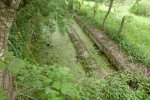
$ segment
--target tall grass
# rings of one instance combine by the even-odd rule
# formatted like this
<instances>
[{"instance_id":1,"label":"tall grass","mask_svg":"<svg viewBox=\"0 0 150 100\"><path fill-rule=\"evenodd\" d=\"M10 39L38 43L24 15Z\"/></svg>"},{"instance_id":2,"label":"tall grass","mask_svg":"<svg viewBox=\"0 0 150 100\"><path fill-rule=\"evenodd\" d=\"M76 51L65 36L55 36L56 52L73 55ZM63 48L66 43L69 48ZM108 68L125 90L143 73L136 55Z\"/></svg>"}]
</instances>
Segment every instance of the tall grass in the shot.
<instances>
[{"instance_id":1,"label":"tall grass","mask_svg":"<svg viewBox=\"0 0 150 100\"><path fill-rule=\"evenodd\" d=\"M112 12L109 16L105 26L105 33L112 39L120 45L121 49L123 49L129 56L129 60L135 61L139 61L139 62L144 64L149 67L150 67L150 26L150 19L141 17L133 16L135 15L129 15L132 16L128 18L123 29L123 30L122 34L119 34L119 30L122 17L120 13L114 12ZM92 10L92 6L88 5L83 5L81 9L81 11L80 15L82 15L84 20L89 24L92 25L97 28L101 29L102 27L102 22L104 18L105 12L99 9L98 10L97 14L94 20L92 17L92 13L93 14Z\"/></svg>"}]
</instances>

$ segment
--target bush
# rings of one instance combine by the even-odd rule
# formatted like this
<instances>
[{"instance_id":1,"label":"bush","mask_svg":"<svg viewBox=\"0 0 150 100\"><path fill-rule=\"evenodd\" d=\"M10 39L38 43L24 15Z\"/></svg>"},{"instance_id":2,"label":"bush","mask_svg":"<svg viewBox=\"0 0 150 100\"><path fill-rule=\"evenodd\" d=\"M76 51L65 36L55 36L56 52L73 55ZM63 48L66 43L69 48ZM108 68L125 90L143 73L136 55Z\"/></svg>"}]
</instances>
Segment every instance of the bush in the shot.
<instances>
[{"instance_id":1,"label":"bush","mask_svg":"<svg viewBox=\"0 0 150 100\"><path fill-rule=\"evenodd\" d=\"M130 9L130 12L136 15L141 16L146 16L144 17L150 16L149 12L150 8L150 7L146 5L141 3L136 3L138 4L134 4Z\"/></svg>"},{"instance_id":2,"label":"bush","mask_svg":"<svg viewBox=\"0 0 150 100\"><path fill-rule=\"evenodd\" d=\"M41 100L144 100L149 99L149 95L146 93L149 93L149 87L148 83L150 82L149 78L143 78L143 76L139 75L131 74L130 72L126 72L120 73L118 72L106 77L106 79L93 77L84 77L84 76L79 79L74 75L71 72L67 67L50 66L44 65L46 66L39 66L31 64L28 62L26 62L26 68L20 71L17 76L15 82L18 87L17 90L20 94L21 95L17 96L17 100L21 100L23 98L26 100L29 96L30 97ZM137 90L132 90L128 84L128 80L133 80L138 83L138 87L139 86ZM24 97L24 95L27 95L28 97Z\"/></svg>"},{"instance_id":3,"label":"bush","mask_svg":"<svg viewBox=\"0 0 150 100\"><path fill-rule=\"evenodd\" d=\"M27 95L36 99L43 100L144 100L148 100L149 96L146 92L149 92L149 87L146 85L148 84L150 80L147 78L143 78L143 76L138 75L134 75L128 72L122 73L115 73L105 79L92 77L88 78L89 77L82 77L81 79L77 79L75 75L73 75L69 69L69 68L64 67L52 66L38 66L27 63L26 70L21 70L17 77L17 81L16 82L18 87L17 91L22 94ZM139 86L137 90L132 90L129 86L127 82L127 81L132 80L137 81ZM18 100L25 97L21 96L18 96Z\"/></svg>"},{"instance_id":4,"label":"bush","mask_svg":"<svg viewBox=\"0 0 150 100\"><path fill-rule=\"evenodd\" d=\"M0 68L4 70L11 71L13 74L15 81L14 79L14 83L15 91L16 91L18 95L17 94L16 100L33 100L31 99L40 100L149 100L150 87L149 86L150 78L148 77L144 77L143 75L131 73L126 71L121 73L119 72L115 72L108 76L105 76L105 78L95 77L85 77L82 73L76 72L78 76L74 75L72 70L69 70L73 68L61 67L54 65L49 66L47 65L36 65L24 60L19 59L14 57L12 53L7 53L6 56L7 60L4 62L5 61L0 61ZM138 86L134 91L134 87L130 86L129 81L131 80L136 83ZM0 91L0 100L4 100L5 96L4 92Z\"/></svg>"}]
</instances>

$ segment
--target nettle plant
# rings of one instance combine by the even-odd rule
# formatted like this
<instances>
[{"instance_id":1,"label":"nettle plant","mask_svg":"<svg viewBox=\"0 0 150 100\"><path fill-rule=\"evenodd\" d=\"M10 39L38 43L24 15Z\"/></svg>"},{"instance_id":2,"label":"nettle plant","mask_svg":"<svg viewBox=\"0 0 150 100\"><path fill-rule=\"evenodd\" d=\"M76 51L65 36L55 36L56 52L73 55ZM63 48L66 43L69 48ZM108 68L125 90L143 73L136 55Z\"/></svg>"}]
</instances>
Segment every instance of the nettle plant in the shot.
<instances>
[{"instance_id":1,"label":"nettle plant","mask_svg":"<svg viewBox=\"0 0 150 100\"><path fill-rule=\"evenodd\" d=\"M17 79L16 83L18 87L17 91L19 91L19 93L26 95L28 95L28 97L24 97L23 95L19 95L18 98L18 100L19 100L22 98L27 98L31 97L37 99L37 98L40 100L68 100L75 99L77 96L76 97L77 91L75 87L77 86L71 81L73 81L72 78L73 78L69 71L69 69L65 67L63 68L62 68L55 66L46 66L48 65L42 66L38 66L27 63L26 70L22 70ZM25 82L27 83L24 83Z\"/></svg>"},{"instance_id":2,"label":"nettle plant","mask_svg":"<svg viewBox=\"0 0 150 100\"><path fill-rule=\"evenodd\" d=\"M42 66L36 65L24 60L22 60L13 56L13 53L5 53L5 61L0 61L0 67L2 70L11 72L13 76L14 80L14 84L17 95L17 100L23 99L27 100L28 99L34 99L45 100L69 100L78 98L79 94L77 91L76 84L74 84L73 80L74 78L72 74L70 72L68 68L64 67L59 67L54 65L52 66L44 65ZM3 100L5 99L5 93L4 93L0 91L0 99Z\"/></svg>"},{"instance_id":3,"label":"nettle plant","mask_svg":"<svg viewBox=\"0 0 150 100\"><path fill-rule=\"evenodd\" d=\"M25 62L24 61L20 59L15 57L15 55L14 57L12 52L5 52L5 56L4 54L5 58L5 60L4 61L0 61L0 69L1 69L5 71L9 71L10 72L15 76L19 73L20 70L25 68Z\"/></svg>"},{"instance_id":4,"label":"nettle plant","mask_svg":"<svg viewBox=\"0 0 150 100\"><path fill-rule=\"evenodd\" d=\"M84 76L79 79L74 75L71 73L70 69L66 67L62 67L55 65L47 66L49 65L41 65L31 64L30 62L16 58L11 54L13 53L6 53L6 61L1 61L0 64L0 68L3 68L3 70L10 71L13 73L15 90L17 94L16 100L25 100L29 99L38 100L93 100L91 99L98 100L130 100L149 100L150 87L149 85L150 79L141 75L139 75L129 72L121 72L123 73L118 72L114 73L111 75L104 78L90 77L86 77ZM0 98L4 99L5 95L5 94L1 92L0 93Z\"/></svg>"}]
</instances>

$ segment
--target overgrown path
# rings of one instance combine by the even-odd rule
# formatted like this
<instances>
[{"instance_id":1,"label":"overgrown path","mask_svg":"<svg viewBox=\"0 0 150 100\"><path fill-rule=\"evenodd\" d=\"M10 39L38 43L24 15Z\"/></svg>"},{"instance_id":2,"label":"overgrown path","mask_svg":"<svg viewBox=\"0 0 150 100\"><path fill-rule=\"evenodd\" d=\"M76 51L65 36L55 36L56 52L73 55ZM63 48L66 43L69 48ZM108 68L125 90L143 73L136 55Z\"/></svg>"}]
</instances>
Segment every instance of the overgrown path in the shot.
<instances>
[{"instance_id":1,"label":"overgrown path","mask_svg":"<svg viewBox=\"0 0 150 100\"><path fill-rule=\"evenodd\" d=\"M98 73L96 72L99 70L100 70L101 74L99 75L104 76L102 75L107 76L109 74L113 73L114 71L113 67L110 64L107 59L102 53L100 50L98 50L95 44L89 37L87 34L88 33L85 33L75 21L71 19L69 22L70 22L70 26L72 27L72 32L69 33L69 37L70 37L77 52L77 55L81 55L79 53L79 51L82 51L82 55L83 54L85 50L86 54L87 52L90 57L86 57L88 58L84 57L86 58L86 61L89 61L85 64L89 64L90 68L92 65L96 68L93 69L97 70L97 71L93 71L94 73ZM93 62L92 64L89 62ZM82 66L85 67L85 65Z\"/></svg>"},{"instance_id":2,"label":"overgrown path","mask_svg":"<svg viewBox=\"0 0 150 100\"><path fill-rule=\"evenodd\" d=\"M145 74L146 72L145 71L145 67L137 62L132 62L128 61L127 55L121 50L119 48L117 44L115 43L110 39L109 38L106 34L103 34L105 33L93 27L88 25L85 21L83 21L81 17L78 16L74 18L76 19L76 20L80 25L88 34L94 41L99 47L99 48L103 50L104 53L112 64L113 64L115 69L120 71L123 70L129 70L133 72L140 73L141 73Z\"/></svg>"},{"instance_id":3,"label":"overgrown path","mask_svg":"<svg viewBox=\"0 0 150 100\"><path fill-rule=\"evenodd\" d=\"M55 31L53 32L51 32L47 26L43 26L43 30L40 37L40 40L34 44L35 48L33 52L37 62L41 65L45 64L52 65L56 65L60 66L67 67L70 69L71 73L75 75L77 77L81 77L82 74L84 76L85 74L80 63L77 60L75 51L71 42L66 32L60 32L60 31L57 25L56 24Z\"/></svg>"}]
</instances>

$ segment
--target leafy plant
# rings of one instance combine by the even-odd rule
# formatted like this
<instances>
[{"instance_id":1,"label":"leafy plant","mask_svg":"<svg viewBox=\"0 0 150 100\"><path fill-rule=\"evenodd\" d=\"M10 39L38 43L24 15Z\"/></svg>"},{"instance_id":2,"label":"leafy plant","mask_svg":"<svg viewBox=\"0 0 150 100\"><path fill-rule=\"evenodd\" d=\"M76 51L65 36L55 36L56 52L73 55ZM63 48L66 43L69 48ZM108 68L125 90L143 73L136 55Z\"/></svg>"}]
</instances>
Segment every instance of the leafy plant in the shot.
<instances>
[{"instance_id":1,"label":"leafy plant","mask_svg":"<svg viewBox=\"0 0 150 100\"><path fill-rule=\"evenodd\" d=\"M69 69L65 67L51 66L46 66L48 65L43 66L39 66L26 62L26 67L25 69L20 71L20 72L17 76L17 80L15 81L16 87L17 85L16 89L19 93L17 98L19 100L22 98L28 99L31 98L43 100L92 100L90 99L99 100L127 100L127 99L132 100L138 100L145 99L149 97L148 92L149 87L146 84L150 81L149 78L143 78L143 76L139 74L140 75L131 74L130 72L120 73L118 72L106 77L105 79L101 78L92 77L90 78L86 77L82 77L81 80L77 79L75 75L71 74ZM139 86L136 91L132 90L127 83L129 80L133 80L137 82Z\"/></svg>"},{"instance_id":2,"label":"leafy plant","mask_svg":"<svg viewBox=\"0 0 150 100\"><path fill-rule=\"evenodd\" d=\"M14 83L15 89L17 93L17 100L28 100L32 99L45 100L149 100L150 98L150 84L149 86L150 79L140 74L136 74L126 71L121 73L119 72L114 72L109 75L105 75L104 77L86 77L79 72L74 75L72 70L72 68L65 67L55 64L54 60L49 63L40 64L40 59L42 63L43 61L48 58L46 53L42 56L34 56L34 54L39 54L38 50L44 52L44 46L51 46L51 44L43 42L45 38L43 39L42 35L47 33L42 31L46 28L51 33L55 31L55 26L59 27L61 31L64 31L64 18L68 17L67 6L66 0L62 0L60 3L60 0L33 0L24 6L17 14L16 22L13 25L11 32L10 39L13 45L17 51L15 55L19 55L18 58L14 57L12 53L5 53L5 61L0 61L0 68L5 70L12 71L14 78ZM107 34L115 41L120 44L122 48L127 51L131 55L130 60L136 59L142 62L148 62L145 64L149 64L149 60L148 55L144 52L131 40L125 35L128 33L137 33L137 23L135 26L135 20L131 18L125 26L123 30L123 35L121 38L119 34L120 20L116 19L115 13L111 13L106 23L105 29ZM88 6L83 5L81 11L82 15L84 16L84 20L86 20L88 25L93 25L97 27L97 28L102 27L102 20L98 19L100 15L103 20L106 12L98 10L95 16L95 20L93 22L92 15L93 13L92 8L89 4ZM128 81L134 81L138 87L134 90L133 87L128 84ZM4 93L0 91L0 99L4 99ZM104 1L108 2L108 0L100 0ZM35 61L38 59L39 63ZM52 59L55 59L54 55ZM145 27L144 25L140 27ZM45 43L47 45L42 45ZM146 57L147 59L143 61ZM145 43L149 43L144 41L144 42ZM19 59L21 58L26 60ZM49 65L43 65L47 64Z\"/></svg>"},{"instance_id":3,"label":"leafy plant","mask_svg":"<svg viewBox=\"0 0 150 100\"><path fill-rule=\"evenodd\" d=\"M139 100L143 99L145 100L149 98L149 85L150 79L140 74L136 74L126 71L122 73L118 72L112 74L108 76L105 76L105 78L93 77L80 77L80 79L79 79L74 75L71 72L69 68L65 67L60 67L56 65L51 66L45 65L40 65L31 64L30 62L21 60L14 57L13 57L11 53L8 53L6 57L7 58L6 62L0 62L0 64L4 67L3 65L5 65L7 69L13 72L14 73L15 85L15 89L18 95L17 96L17 100L24 99L30 99L51 100L92 100L90 99L99 100L128 100L126 99L133 100ZM129 80L132 80L138 84L138 87L134 90L132 89L128 83ZM4 94L0 91L0 96L3 100Z\"/></svg>"},{"instance_id":4,"label":"leafy plant","mask_svg":"<svg viewBox=\"0 0 150 100\"><path fill-rule=\"evenodd\" d=\"M20 71L21 70L24 68L25 68L25 62L24 61L20 59L15 57L14 55L13 57L13 53L9 52L6 52L5 55L5 61L0 61L0 69L5 70L7 70L11 72L11 74L12 72L15 77Z\"/></svg>"}]
</instances>

